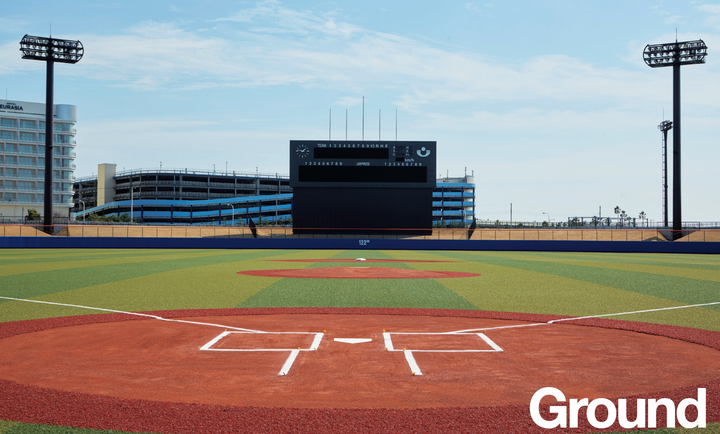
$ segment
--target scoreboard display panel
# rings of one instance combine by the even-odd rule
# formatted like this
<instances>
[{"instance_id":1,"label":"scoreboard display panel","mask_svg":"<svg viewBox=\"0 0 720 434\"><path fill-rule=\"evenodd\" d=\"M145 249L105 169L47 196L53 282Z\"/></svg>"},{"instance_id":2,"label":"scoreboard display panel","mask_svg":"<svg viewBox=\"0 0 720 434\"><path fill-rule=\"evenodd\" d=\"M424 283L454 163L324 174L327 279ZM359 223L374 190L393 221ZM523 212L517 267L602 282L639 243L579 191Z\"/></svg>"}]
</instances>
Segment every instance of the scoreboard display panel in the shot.
<instances>
[{"instance_id":1,"label":"scoreboard display panel","mask_svg":"<svg viewBox=\"0 0 720 434\"><path fill-rule=\"evenodd\" d=\"M436 142L425 141L419 142L401 141L290 141L290 183L291 187L323 187L328 185L350 187L379 187L384 186L398 188L434 188L436 180Z\"/></svg>"},{"instance_id":2,"label":"scoreboard display panel","mask_svg":"<svg viewBox=\"0 0 720 434\"><path fill-rule=\"evenodd\" d=\"M436 185L436 141L309 141L290 141L290 184L293 189L293 230L298 233L385 233L418 235L431 233L432 224L432 192Z\"/></svg>"}]
</instances>

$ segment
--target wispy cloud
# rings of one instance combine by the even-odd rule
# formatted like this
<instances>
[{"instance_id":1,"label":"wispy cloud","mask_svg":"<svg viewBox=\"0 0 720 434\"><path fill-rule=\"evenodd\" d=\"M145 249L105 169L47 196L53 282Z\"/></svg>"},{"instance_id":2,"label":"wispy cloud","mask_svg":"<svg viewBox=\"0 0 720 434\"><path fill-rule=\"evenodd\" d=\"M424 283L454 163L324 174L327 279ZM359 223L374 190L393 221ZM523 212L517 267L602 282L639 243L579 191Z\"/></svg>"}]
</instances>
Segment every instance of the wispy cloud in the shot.
<instances>
[{"instance_id":1,"label":"wispy cloud","mask_svg":"<svg viewBox=\"0 0 720 434\"><path fill-rule=\"evenodd\" d=\"M262 26L253 28L256 32L279 33L293 33L305 35L316 32L328 35L348 37L361 30L358 26L343 22L337 23L330 12L319 16L309 11L299 11L284 7L276 0L265 0L257 3L254 8L244 9L228 17L215 19L219 22L226 21L232 22L258 24Z\"/></svg>"},{"instance_id":2,"label":"wispy cloud","mask_svg":"<svg viewBox=\"0 0 720 434\"><path fill-rule=\"evenodd\" d=\"M713 28L720 29L720 5L716 4L705 4L695 7L699 10L708 14L706 20L707 24L713 27Z\"/></svg>"},{"instance_id":3,"label":"wispy cloud","mask_svg":"<svg viewBox=\"0 0 720 434\"><path fill-rule=\"evenodd\" d=\"M342 107L352 107L359 106L363 103L363 98L361 97L345 96L335 101L335 105Z\"/></svg>"}]
</instances>

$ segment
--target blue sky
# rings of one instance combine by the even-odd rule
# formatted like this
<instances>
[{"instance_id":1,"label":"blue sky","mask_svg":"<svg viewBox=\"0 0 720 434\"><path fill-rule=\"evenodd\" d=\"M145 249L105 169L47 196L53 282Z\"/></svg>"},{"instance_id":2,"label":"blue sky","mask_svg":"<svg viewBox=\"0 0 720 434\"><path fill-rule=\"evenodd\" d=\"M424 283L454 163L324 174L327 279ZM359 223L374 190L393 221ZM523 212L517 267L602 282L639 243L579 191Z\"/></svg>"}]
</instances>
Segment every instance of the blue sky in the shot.
<instances>
[{"instance_id":1,"label":"blue sky","mask_svg":"<svg viewBox=\"0 0 720 434\"><path fill-rule=\"evenodd\" d=\"M86 54L78 65L56 65L55 102L78 105L76 177L96 174L98 163L116 163L119 168L187 168L288 174L288 140L327 138L332 110L332 139L345 139L346 117L348 139L362 138L362 101L365 97L365 139L394 139L397 113L397 139L438 141L438 170L446 176L476 175L477 214L480 219L509 220L511 202L515 221L563 221L575 216L610 215L616 205L635 217L643 210L651 220L661 221L661 134L656 126L664 119L672 119L672 68L651 69L641 60L644 45L675 40L703 39L709 46L707 64L682 68L683 220L688 221L720 221L719 189L720 59L713 48L720 47L720 5L702 1L505 1L501 2L369 1L81 1L67 1L8 2L0 19L0 98L22 101L44 102L44 64L20 59L19 42L23 35L46 35L83 41Z\"/></svg>"}]
</instances>

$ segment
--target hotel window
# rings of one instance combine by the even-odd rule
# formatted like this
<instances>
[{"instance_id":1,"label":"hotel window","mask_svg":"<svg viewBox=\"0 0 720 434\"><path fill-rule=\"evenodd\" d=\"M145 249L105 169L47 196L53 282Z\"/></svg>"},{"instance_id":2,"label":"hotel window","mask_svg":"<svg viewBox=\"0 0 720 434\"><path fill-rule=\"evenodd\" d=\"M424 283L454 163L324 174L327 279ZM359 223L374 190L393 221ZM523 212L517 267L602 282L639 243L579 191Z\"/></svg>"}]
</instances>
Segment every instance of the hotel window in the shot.
<instances>
[{"instance_id":1,"label":"hotel window","mask_svg":"<svg viewBox=\"0 0 720 434\"><path fill-rule=\"evenodd\" d=\"M6 177L17 177L17 169L13 168L7 168L5 172ZM12 184L13 186L15 185L13 184ZM13 182L15 181L10 181Z\"/></svg>"},{"instance_id":2,"label":"hotel window","mask_svg":"<svg viewBox=\"0 0 720 434\"><path fill-rule=\"evenodd\" d=\"M42 121L40 122L39 123L39 127L38 129L42 131L46 130L45 129L45 123L46 122Z\"/></svg>"},{"instance_id":3,"label":"hotel window","mask_svg":"<svg viewBox=\"0 0 720 434\"><path fill-rule=\"evenodd\" d=\"M24 166L35 166L34 158L30 157L26 157L20 156L19 159L19 165Z\"/></svg>"},{"instance_id":4,"label":"hotel window","mask_svg":"<svg viewBox=\"0 0 720 434\"><path fill-rule=\"evenodd\" d=\"M27 191L34 190L35 188L33 184L33 182L25 181L19 181L18 184L18 189Z\"/></svg>"},{"instance_id":5,"label":"hotel window","mask_svg":"<svg viewBox=\"0 0 720 434\"><path fill-rule=\"evenodd\" d=\"M14 119L0 119L0 126L2 127L15 128L16 124Z\"/></svg>"},{"instance_id":6,"label":"hotel window","mask_svg":"<svg viewBox=\"0 0 720 434\"><path fill-rule=\"evenodd\" d=\"M7 131L0 131L0 139L8 139L12 140L16 139L16 136L15 132Z\"/></svg>"},{"instance_id":7,"label":"hotel window","mask_svg":"<svg viewBox=\"0 0 720 434\"><path fill-rule=\"evenodd\" d=\"M20 143L19 148L20 153L25 154L35 154L35 147L31 145L27 145L21 144Z\"/></svg>"},{"instance_id":8,"label":"hotel window","mask_svg":"<svg viewBox=\"0 0 720 434\"><path fill-rule=\"evenodd\" d=\"M35 123L34 121L24 120L20 120L20 128L23 129L35 129Z\"/></svg>"},{"instance_id":9,"label":"hotel window","mask_svg":"<svg viewBox=\"0 0 720 434\"><path fill-rule=\"evenodd\" d=\"M6 156L6 164L11 165L17 165L18 161L16 156Z\"/></svg>"},{"instance_id":10,"label":"hotel window","mask_svg":"<svg viewBox=\"0 0 720 434\"><path fill-rule=\"evenodd\" d=\"M30 169L22 169L22 168L18 170L19 177L22 178L30 178L34 179L35 177L34 171Z\"/></svg>"},{"instance_id":11,"label":"hotel window","mask_svg":"<svg viewBox=\"0 0 720 434\"><path fill-rule=\"evenodd\" d=\"M30 142L34 142L35 140L35 135L32 133L24 132L20 132L20 140L23 141Z\"/></svg>"},{"instance_id":12,"label":"hotel window","mask_svg":"<svg viewBox=\"0 0 720 434\"><path fill-rule=\"evenodd\" d=\"M32 194L23 193L19 193L18 196L18 202L23 203L34 203L33 196Z\"/></svg>"},{"instance_id":13,"label":"hotel window","mask_svg":"<svg viewBox=\"0 0 720 434\"><path fill-rule=\"evenodd\" d=\"M9 152L16 153L18 149L16 144L11 143L7 143L5 146L5 152Z\"/></svg>"}]
</instances>

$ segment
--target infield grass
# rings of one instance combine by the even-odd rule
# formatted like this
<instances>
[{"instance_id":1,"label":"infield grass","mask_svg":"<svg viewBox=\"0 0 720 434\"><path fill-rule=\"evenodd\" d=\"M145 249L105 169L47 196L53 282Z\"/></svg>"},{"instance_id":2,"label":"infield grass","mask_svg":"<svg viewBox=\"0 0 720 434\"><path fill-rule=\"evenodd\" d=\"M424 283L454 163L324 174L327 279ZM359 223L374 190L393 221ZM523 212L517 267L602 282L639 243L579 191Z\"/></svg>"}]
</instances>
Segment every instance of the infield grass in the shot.
<instances>
[{"instance_id":1,"label":"infield grass","mask_svg":"<svg viewBox=\"0 0 720 434\"><path fill-rule=\"evenodd\" d=\"M247 307L376 307L470 309L579 316L601 315L720 302L720 256L714 255L419 251L354 251L321 250L305 251L245 250L175 250L13 249L0 251L0 296L126 311ZM445 261L450 262L362 263L366 266L480 273L477 277L435 279L300 279L240 275L239 271L251 270L349 266L353 263L285 262L280 259L353 259L360 256L370 259L391 259ZM720 331L720 305L640 313L609 317L614 319L665 324ZM0 298L0 322L73 315L95 314L99 311L74 307L31 303ZM0 421L0 433L93 433L108 432ZM720 424L712 424L701 433L720 433ZM665 433L684 433L690 430L668 429L642 432Z\"/></svg>"}]
</instances>

